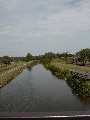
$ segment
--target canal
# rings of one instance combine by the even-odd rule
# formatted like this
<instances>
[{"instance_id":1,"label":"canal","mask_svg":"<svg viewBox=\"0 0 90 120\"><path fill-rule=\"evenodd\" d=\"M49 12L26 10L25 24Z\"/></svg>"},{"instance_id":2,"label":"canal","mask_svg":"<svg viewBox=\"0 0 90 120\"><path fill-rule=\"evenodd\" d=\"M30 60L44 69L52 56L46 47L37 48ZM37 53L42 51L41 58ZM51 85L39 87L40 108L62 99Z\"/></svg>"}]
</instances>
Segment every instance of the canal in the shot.
<instances>
[{"instance_id":1,"label":"canal","mask_svg":"<svg viewBox=\"0 0 90 120\"><path fill-rule=\"evenodd\" d=\"M42 64L37 64L39 65L35 65L31 70L28 68L26 69L19 75L8 84L2 88L0 90L0 112L50 112L69 111L85 111L90 110L90 103L86 102L78 97L75 93L74 95L71 88L70 88L65 80L61 80L52 75L50 71L45 69Z\"/></svg>"}]
</instances>

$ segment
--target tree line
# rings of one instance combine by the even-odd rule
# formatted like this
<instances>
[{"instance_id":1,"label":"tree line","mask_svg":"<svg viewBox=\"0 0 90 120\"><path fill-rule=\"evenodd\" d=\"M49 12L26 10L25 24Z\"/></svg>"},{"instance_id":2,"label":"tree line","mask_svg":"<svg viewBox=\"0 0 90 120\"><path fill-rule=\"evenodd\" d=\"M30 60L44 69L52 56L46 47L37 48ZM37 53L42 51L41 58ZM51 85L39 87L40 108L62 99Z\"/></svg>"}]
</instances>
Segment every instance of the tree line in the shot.
<instances>
[{"instance_id":1,"label":"tree line","mask_svg":"<svg viewBox=\"0 0 90 120\"><path fill-rule=\"evenodd\" d=\"M84 49L82 49L76 53L75 54L67 53L69 52L59 53L48 52L43 55L34 56L30 53L29 53L24 57L14 57L6 56L0 57L0 63L2 63L6 65L6 66L10 64L12 63L10 62L16 61L14 62L23 61L28 62L33 60L37 60L45 64L50 63L51 60L53 59L62 58L67 62L68 57L71 57L72 59L72 63L74 63L78 64L79 62L83 64L81 65L85 65L86 61L89 61L90 63L90 49L88 48Z\"/></svg>"}]
</instances>

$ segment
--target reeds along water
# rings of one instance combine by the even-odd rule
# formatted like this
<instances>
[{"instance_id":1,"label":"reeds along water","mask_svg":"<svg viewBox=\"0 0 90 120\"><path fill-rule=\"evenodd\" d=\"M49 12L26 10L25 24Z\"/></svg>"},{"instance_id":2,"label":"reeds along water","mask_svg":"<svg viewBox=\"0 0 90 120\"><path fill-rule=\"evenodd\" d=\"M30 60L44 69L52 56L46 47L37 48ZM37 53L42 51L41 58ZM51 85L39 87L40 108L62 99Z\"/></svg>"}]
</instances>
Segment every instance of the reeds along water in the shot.
<instances>
[{"instance_id":1,"label":"reeds along water","mask_svg":"<svg viewBox=\"0 0 90 120\"><path fill-rule=\"evenodd\" d=\"M80 94L81 94L87 97L90 97L90 81L85 81L84 79L78 78L80 79L75 78L71 78L73 79L67 81L70 86L77 92Z\"/></svg>"},{"instance_id":2,"label":"reeds along water","mask_svg":"<svg viewBox=\"0 0 90 120\"><path fill-rule=\"evenodd\" d=\"M72 75L70 71L67 69L62 69L53 65L48 65L50 64L44 66L49 69L52 73L53 75L57 76L57 77L65 80L70 79L71 79Z\"/></svg>"},{"instance_id":3,"label":"reeds along water","mask_svg":"<svg viewBox=\"0 0 90 120\"><path fill-rule=\"evenodd\" d=\"M75 77L73 73L72 75L72 72L66 69L62 69L57 67L53 65L48 65L50 64L44 66L49 69L52 73L54 75L61 79L62 79L66 80L70 87L75 91L77 92L75 93L79 92L77 93L84 95L82 96L90 97L90 81L86 81L85 79Z\"/></svg>"}]
</instances>

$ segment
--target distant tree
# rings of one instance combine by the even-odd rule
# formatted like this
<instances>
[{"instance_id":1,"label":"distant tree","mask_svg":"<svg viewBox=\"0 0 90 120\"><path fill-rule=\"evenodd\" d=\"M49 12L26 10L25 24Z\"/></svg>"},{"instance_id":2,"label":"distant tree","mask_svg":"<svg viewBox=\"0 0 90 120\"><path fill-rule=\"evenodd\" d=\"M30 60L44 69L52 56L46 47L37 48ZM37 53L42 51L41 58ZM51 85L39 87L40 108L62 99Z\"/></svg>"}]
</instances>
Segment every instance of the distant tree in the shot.
<instances>
[{"instance_id":1,"label":"distant tree","mask_svg":"<svg viewBox=\"0 0 90 120\"><path fill-rule=\"evenodd\" d=\"M27 62L32 60L33 58L33 57L29 52L26 56L26 60Z\"/></svg>"},{"instance_id":2,"label":"distant tree","mask_svg":"<svg viewBox=\"0 0 90 120\"><path fill-rule=\"evenodd\" d=\"M64 58L66 63L67 63L68 52L64 52L63 55Z\"/></svg>"},{"instance_id":3,"label":"distant tree","mask_svg":"<svg viewBox=\"0 0 90 120\"><path fill-rule=\"evenodd\" d=\"M58 52L56 55L56 58L60 58L60 54Z\"/></svg>"},{"instance_id":4,"label":"distant tree","mask_svg":"<svg viewBox=\"0 0 90 120\"><path fill-rule=\"evenodd\" d=\"M33 56L33 59L36 60L41 60L42 59L42 55L38 55L40 56Z\"/></svg>"},{"instance_id":5,"label":"distant tree","mask_svg":"<svg viewBox=\"0 0 90 120\"><path fill-rule=\"evenodd\" d=\"M46 58L41 59L41 61L43 64L47 64L51 62L51 59L50 59L46 57Z\"/></svg>"},{"instance_id":6,"label":"distant tree","mask_svg":"<svg viewBox=\"0 0 90 120\"><path fill-rule=\"evenodd\" d=\"M45 54L41 56L40 61L45 64L50 63L50 61L56 57L56 55L54 53L50 52L46 53Z\"/></svg>"},{"instance_id":7,"label":"distant tree","mask_svg":"<svg viewBox=\"0 0 90 120\"><path fill-rule=\"evenodd\" d=\"M51 52L47 52L49 53L45 53L44 57L47 58L51 60L54 58L55 58L55 54Z\"/></svg>"},{"instance_id":8,"label":"distant tree","mask_svg":"<svg viewBox=\"0 0 90 120\"><path fill-rule=\"evenodd\" d=\"M12 59L8 56L3 56L2 59L2 63L6 64L6 66L10 64L11 64Z\"/></svg>"},{"instance_id":9,"label":"distant tree","mask_svg":"<svg viewBox=\"0 0 90 120\"><path fill-rule=\"evenodd\" d=\"M57 53L55 54L56 58L60 58L65 56L63 55L66 53Z\"/></svg>"},{"instance_id":10,"label":"distant tree","mask_svg":"<svg viewBox=\"0 0 90 120\"><path fill-rule=\"evenodd\" d=\"M84 49L82 49L78 52L75 54L78 55L80 57L80 61L81 61L83 65L85 65L87 58L90 62L90 49L88 48Z\"/></svg>"}]
</instances>

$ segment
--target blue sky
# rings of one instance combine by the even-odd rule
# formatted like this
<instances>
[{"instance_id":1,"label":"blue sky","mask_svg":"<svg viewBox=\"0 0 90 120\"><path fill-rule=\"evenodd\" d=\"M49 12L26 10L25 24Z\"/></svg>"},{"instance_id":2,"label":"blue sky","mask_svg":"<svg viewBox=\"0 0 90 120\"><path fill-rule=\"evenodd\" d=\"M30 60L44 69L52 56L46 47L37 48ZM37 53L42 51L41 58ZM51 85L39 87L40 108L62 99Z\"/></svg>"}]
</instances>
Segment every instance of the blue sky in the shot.
<instances>
[{"instance_id":1,"label":"blue sky","mask_svg":"<svg viewBox=\"0 0 90 120\"><path fill-rule=\"evenodd\" d=\"M8 55L11 56L24 56L29 52L34 55L38 55L43 54L46 52L50 52L60 53L68 51L69 52L74 53L81 49L86 48L90 48L90 0L0 0L0 56Z\"/></svg>"}]
</instances>

